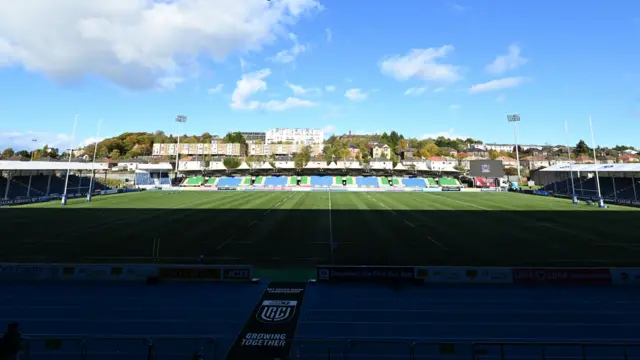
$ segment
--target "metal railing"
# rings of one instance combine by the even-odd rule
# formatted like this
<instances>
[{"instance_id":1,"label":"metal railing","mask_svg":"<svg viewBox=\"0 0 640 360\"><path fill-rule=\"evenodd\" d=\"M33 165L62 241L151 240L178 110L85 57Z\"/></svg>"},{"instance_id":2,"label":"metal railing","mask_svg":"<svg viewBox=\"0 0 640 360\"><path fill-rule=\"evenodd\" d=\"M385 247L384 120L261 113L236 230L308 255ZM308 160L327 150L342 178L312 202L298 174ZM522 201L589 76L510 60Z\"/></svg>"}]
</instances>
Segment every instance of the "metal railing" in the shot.
<instances>
[{"instance_id":1,"label":"metal railing","mask_svg":"<svg viewBox=\"0 0 640 360\"><path fill-rule=\"evenodd\" d=\"M23 356L20 360L29 360L46 359L54 355L64 355L64 359L90 360L94 357L98 358L107 356L114 359L121 357L131 358L137 355L140 359L153 360L158 356L171 355L178 355L188 358L195 352L201 353L206 360L218 358L218 342L216 338L212 337L187 336L183 337L130 337L126 336L88 337L69 337L52 335L44 336L24 337L23 342ZM164 344L174 343L165 349L162 348ZM69 343L73 344L71 349L67 347ZM182 341L182 346L174 344ZM42 347L37 345L42 343Z\"/></svg>"},{"instance_id":2,"label":"metal railing","mask_svg":"<svg viewBox=\"0 0 640 360\"><path fill-rule=\"evenodd\" d=\"M397 359L405 353L410 360L431 358L438 359L450 355L458 359L467 357L472 360L502 360L535 359L545 360L552 358L587 360L591 358L627 360L640 357L640 343L622 342L532 342L525 341L505 342L463 342L363 339L354 340L301 338L289 340L291 344L290 355L292 359L303 359L307 358L332 360L339 359L347 360L351 357L362 358L363 355L385 355L379 352L391 352ZM199 352L207 360L219 358L219 340L213 337L186 336L166 337L134 337L122 336L108 337L56 336L43 335L24 338L23 356L20 360L33 360L54 358L53 354L65 359L88 360L94 358L104 358L115 359L119 357L152 360L165 356L187 358L195 352ZM418 355L416 348L423 346L436 346L436 351ZM560 356L551 353L558 349L562 351L573 350L573 354L564 353ZM598 349L605 351L606 355L589 353ZM355 354L354 349L366 349L364 354ZM637 349L637 354L628 352L631 347ZM608 352L611 348L620 350L620 353ZM526 350L518 353L513 349Z\"/></svg>"},{"instance_id":3,"label":"metal railing","mask_svg":"<svg viewBox=\"0 0 640 360\"><path fill-rule=\"evenodd\" d=\"M588 353L588 349L593 348L619 348L622 352L617 356L608 354L607 358L614 359L629 360L629 348L634 347L640 349L640 342L636 343L610 342L472 342L471 347L474 360L480 360L481 357L503 360L523 358L531 358L531 355L506 355L506 348L511 347L532 347L537 348L538 354L540 360L546 360L548 355L547 353L550 348L578 349L579 354L576 356L563 355L562 358L567 359L588 360L590 357ZM497 347L497 354L489 354L485 351L487 347ZM602 355L595 355L596 358L602 358ZM550 357L557 358L557 354Z\"/></svg>"}]
</instances>

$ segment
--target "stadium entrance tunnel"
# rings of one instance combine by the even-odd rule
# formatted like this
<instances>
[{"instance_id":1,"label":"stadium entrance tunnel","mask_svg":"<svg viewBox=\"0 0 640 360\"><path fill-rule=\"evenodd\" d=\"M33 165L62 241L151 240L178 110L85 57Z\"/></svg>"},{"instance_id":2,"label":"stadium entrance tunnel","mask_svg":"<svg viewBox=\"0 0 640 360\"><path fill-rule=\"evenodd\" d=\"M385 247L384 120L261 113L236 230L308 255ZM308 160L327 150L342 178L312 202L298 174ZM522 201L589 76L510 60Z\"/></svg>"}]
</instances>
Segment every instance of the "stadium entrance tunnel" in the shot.
<instances>
[{"instance_id":1,"label":"stadium entrance tunnel","mask_svg":"<svg viewBox=\"0 0 640 360\"><path fill-rule=\"evenodd\" d=\"M637 235L640 225L637 212L615 211L497 211L375 210L189 209L148 209L68 208L64 209L28 208L2 209L0 220L1 235L0 261L103 262L203 262L221 264L243 264L259 266L314 266L318 264L383 265L562 266L640 266L640 239Z\"/></svg>"}]
</instances>

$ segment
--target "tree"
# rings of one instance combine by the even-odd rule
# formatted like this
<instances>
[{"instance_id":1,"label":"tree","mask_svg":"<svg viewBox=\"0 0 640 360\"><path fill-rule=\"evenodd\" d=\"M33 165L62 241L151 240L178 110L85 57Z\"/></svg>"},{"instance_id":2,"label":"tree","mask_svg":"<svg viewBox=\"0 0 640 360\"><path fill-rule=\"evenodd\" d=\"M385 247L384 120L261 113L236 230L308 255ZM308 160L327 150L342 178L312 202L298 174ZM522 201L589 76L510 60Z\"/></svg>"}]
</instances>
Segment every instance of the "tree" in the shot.
<instances>
[{"instance_id":1,"label":"tree","mask_svg":"<svg viewBox=\"0 0 640 360\"><path fill-rule=\"evenodd\" d=\"M573 152L577 155L587 155L589 154L591 150L584 140L581 139L576 145Z\"/></svg>"},{"instance_id":2,"label":"tree","mask_svg":"<svg viewBox=\"0 0 640 360\"><path fill-rule=\"evenodd\" d=\"M400 139L395 149L396 153L401 153L409 147L409 145L406 139L402 138L403 139Z\"/></svg>"},{"instance_id":3,"label":"tree","mask_svg":"<svg viewBox=\"0 0 640 360\"><path fill-rule=\"evenodd\" d=\"M400 136L396 131L392 131L389 135L389 141L388 145L390 146L392 150L396 148L400 140Z\"/></svg>"},{"instance_id":4,"label":"tree","mask_svg":"<svg viewBox=\"0 0 640 360\"><path fill-rule=\"evenodd\" d=\"M115 149L109 154L109 158L112 160L117 160L119 159L121 154L119 150L118 149Z\"/></svg>"},{"instance_id":5,"label":"tree","mask_svg":"<svg viewBox=\"0 0 640 360\"><path fill-rule=\"evenodd\" d=\"M311 158L311 150L309 146L304 146L301 151L295 154L294 159L296 169L297 168L302 168L306 166L310 160Z\"/></svg>"},{"instance_id":6,"label":"tree","mask_svg":"<svg viewBox=\"0 0 640 360\"><path fill-rule=\"evenodd\" d=\"M7 148L3 150L1 156L3 159L7 159L12 157L13 155L14 157L14 152L13 148Z\"/></svg>"},{"instance_id":7,"label":"tree","mask_svg":"<svg viewBox=\"0 0 640 360\"><path fill-rule=\"evenodd\" d=\"M504 170L505 175L510 176L516 176L517 174L517 169L512 167L506 167Z\"/></svg>"},{"instance_id":8,"label":"tree","mask_svg":"<svg viewBox=\"0 0 640 360\"><path fill-rule=\"evenodd\" d=\"M518 148L518 153L522 153L524 152L523 148L519 145L517 146ZM516 153L516 147L514 146L512 150L513 153Z\"/></svg>"},{"instance_id":9,"label":"tree","mask_svg":"<svg viewBox=\"0 0 640 360\"><path fill-rule=\"evenodd\" d=\"M32 154L28 151L26 150L20 150L13 155L22 157L26 158L29 158L31 155Z\"/></svg>"},{"instance_id":10,"label":"tree","mask_svg":"<svg viewBox=\"0 0 640 360\"><path fill-rule=\"evenodd\" d=\"M233 157L226 157L223 159L223 163L225 167L229 169L233 169L238 168L241 164L241 162L239 158Z\"/></svg>"},{"instance_id":11,"label":"tree","mask_svg":"<svg viewBox=\"0 0 640 360\"><path fill-rule=\"evenodd\" d=\"M501 154L497 151L493 150L489 150L489 157L492 161L493 160L497 159L500 155Z\"/></svg>"}]
</instances>

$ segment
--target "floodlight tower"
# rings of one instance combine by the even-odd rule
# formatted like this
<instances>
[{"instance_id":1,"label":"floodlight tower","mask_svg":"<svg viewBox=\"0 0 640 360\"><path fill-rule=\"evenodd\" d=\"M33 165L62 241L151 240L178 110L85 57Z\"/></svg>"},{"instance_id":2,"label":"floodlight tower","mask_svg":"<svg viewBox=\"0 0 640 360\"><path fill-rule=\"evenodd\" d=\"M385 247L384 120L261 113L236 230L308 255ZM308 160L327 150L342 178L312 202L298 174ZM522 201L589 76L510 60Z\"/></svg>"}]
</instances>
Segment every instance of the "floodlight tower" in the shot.
<instances>
[{"instance_id":1,"label":"floodlight tower","mask_svg":"<svg viewBox=\"0 0 640 360\"><path fill-rule=\"evenodd\" d=\"M176 156L176 166L175 170L174 179L177 180L179 163L179 155L180 149L179 151L180 143L180 134L182 130L182 124L186 122L187 120L187 116L181 115L177 115L175 119L175 121L179 123L179 128L177 145Z\"/></svg>"},{"instance_id":2,"label":"floodlight tower","mask_svg":"<svg viewBox=\"0 0 640 360\"><path fill-rule=\"evenodd\" d=\"M514 131L514 138L516 157L517 164L518 184L522 183L521 182L521 168L519 158L519 152L517 138L517 132L516 123L520 121L520 115L518 114L514 114L512 115L507 115L508 122L512 122L513 123Z\"/></svg>"},{"instance_id":3,"label":"floodlight tower","mask_svg":"<svg viewBox=\"0 0 640 360\"><path fill-rule=\"evenodd\" d=\"M601 193L601 189L599 180L598 165L595 141L591 116L589 116L590 129L592 140L592 145L594 158L595 170L597 188L598 196L598 206L601 208L605 208L604 202Z\"/></svg>"},{"instance_id":4,"label":"floodlight tower","mask_svg":"<svg viewBox=\"0 0 640 360\"><path fill-rule=\"evenodd\" d=\"M86 202L91 202L92 200L92 196L93 188L95 181L95 177L96 171L95 166L96 156L98 148L99 139L100 127L102 120L98 120L98 127L95 144L94 149L92 168L92 176L90 180L89 191L88 189L87 195Z\"/></svg>"},{"instance_id":5,"label":"floodlight tower","mask_svg":"<svg viewBox=\"0 0 640 360\"><path fill-rule=\"evenodd\" d=\"M75 117L74 121L74 125L72 135L71 144L69 152L69 157L67 171L65 181L64 190L61 201L61 205L65 206L67 204L68 194L67 195L68 184L71 167L71 160L72 158L74 145L75 135L77 124L78 114L76 114Z\"/></svg>"},{"instance_id":6,"label":"floodlight tower","mask_svg":"<svg viewBox=\"0 0 640 360\"><path fill-rule=\"evenodd\" d=\"M568 155L569 161L569 167L571 180L572 196L572 203L574 204L578 204L578 201L575 189L573 174L572 162L571 157L571 152L568 140L568 124L565 118L565 123L566 143L566 147Z\"/></svg>"}]
</instances>

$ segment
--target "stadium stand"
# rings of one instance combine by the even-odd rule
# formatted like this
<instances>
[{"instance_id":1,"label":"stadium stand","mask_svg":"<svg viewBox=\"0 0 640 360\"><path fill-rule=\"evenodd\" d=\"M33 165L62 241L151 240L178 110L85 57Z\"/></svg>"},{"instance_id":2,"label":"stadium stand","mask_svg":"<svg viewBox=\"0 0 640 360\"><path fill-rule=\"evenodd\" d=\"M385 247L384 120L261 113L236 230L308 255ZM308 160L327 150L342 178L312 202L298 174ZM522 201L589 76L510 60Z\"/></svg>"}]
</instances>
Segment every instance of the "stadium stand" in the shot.
<instances>
[{"instance_id":1,"label":"stadium stand","mask_svg":"<svg viewBox=\"0 0 640 360\"><path fill-rule=\"evenodd\" d=\"M444 177L438 179L440 186L460 186L460 184L457 180L453 178L449 178Z\"/></svg>"},{"instance_id":2,"label":"stadium stand","mask_svg":"<svg viewBox=\"0 0 640 360\"><path fill-rule=\"evenodd\" d=\"M265 178L261 176L257 176L254 181L253 185L256 186L264 185L265 181Z\"/></svg>"},{"instance_id":3,"label":"stadium stand","mask_svg":"<svg viewBox=\"0 0 640 360\"><path fill-rule=\"evenodd\" d=\"M360 187L379 187L380 182L378 177L356 177L356 184Z\"/></svg>"},{"instance_id":4,"label":"stadium stand","mask_svg":"<svg viewBox=\"0 0 640 360\"><path fill-rule=\"evenodd\" d=\"M422 188L426 187L425 179L421 178L405 178L401 180L405 187L411 187Z\"/></svg>"},{"instance_id":5,"label":"stadium stand","mask_svg":"<svg viewBox=\"0 0 640 360\"><path fill-rule=\"evenodd\" d=\"M300 185L303 186L309 186L310 184L310 177L308 176L302 176L300 180Z\"/></svg>"},{"instance_id":6,"label":"stadium stand","mask_svg":"<svg viewBox=\"0 0 640 360\"><path fill-rule=\"evenodd\" d=\"M303 342L304 338L328 337L336 343L342 339L357 339L347 348L336 345L330 358L371 359L375 358L394 359L432 359L452 358L459 359L476 358L471 348L471 342L491 339L497 343L502 339L516 339L529 342L533 345L507 348L506 358L499 344L483 347L482 359L517 359L534 358L542 350L534 345L546 342L562 343L578 339L594 341L601 339L627 339L630 331L626 326L614 325L630 323L623 308L610 315L602 309L629 295L623 290L612 290L602 293L596 288L575 288L568 292L563 288L533 288L491 287L491 291L452 286L404 287L400 290L385 285L352 284L317 284L308 287L296 336L302 340L294 347L291 358L311 358L313 353L327 355L326 343L319 346ZM547 348L546 358L583 359L597 359L604 354L615 357L623 349L613 347L594 349L586 356L578 346ZM440 345L447 340L456 343L454 351L444 354ZM412 342L422 338L423 344L415 347L415 357L407 357ZM633 303L625 303L622 307L634 314ZM640 348L633 351L636 355Z\"/></svg>"},{"instance_id":7,"label":"stadium stand","mask_svg":"<svg viewBox=\"0 0 640 360\"><path fill-rule=\"evenodd\" d=\"M242 178L232 177L220 177L217 182L217 187L236 187L240 185Z\"/></svg>"},{"instance_id":8,"label":"stadium stand","mask_svg":"<svg viewBox=\"0 0 640 360\"><path fill-rule=\"evenodd\" d=\"M214 177L210 177L206 182L204 185L207 186L215 186L218 179L219 178Z\"/></svg>"},{"instance_id":9,"label":"stadium stand","mask_svg":"<svg viewBox=\"0 0 640 360\"><path fill-rule=\"evenodd\" d=\"M297 184L297 179L299 179L295 176L289 176L287 180L287 185L290 186L296 186Z\"/></svg>"},{"instance_id":10,"label":"stadium stand","mask_svg":"<svg viewBox=\"0 0 640 360\"><path fill-rule=\"evenodd\" d=\"M393 179L392 177L392 182L393 186L404 186L403 181L402 183L402 179L394 177Z\"/></svg>"},{"instance_id":11,"label":"stadium stand","mask_svg":"<svg viewBox=\"0 0 640 360\"><path fill-rule=\"evenodd\" d=\"M310 181L310 185L316 187L329 187L333 185L334 178L331 176L311 176L309 177Z\"/></svg>"},{"instance_id":12,"label":"stadium stand","mask_svg":"<svg viewBox=\"0 0 640 360\"><path fill-rule=\"evenodd\" d=\"M204 359L222 359L246 321L264 289L264 284L210 284L203 290L202 283L180 284L163 284L161 288L153 288L140 284L102 284L42 284L35 287L31 284L1 284L0 289L4 295L0 312L0 318L20 319L20 326L27 337L31 334L58 334L53 339L59 338L57 346L36 337L30 341L30 356L24 359L45 359L49 360L86 359L80 355L79 335L70 336L67 334L80 334L84 337L98 337L86 342L87 359L148 359L148 337L155 339L154 360L187 359L196 351L201 351ZM210 340L214 338L217 343L217 352ZM50 311L51 306L56 306L57 311Z\"/></svg>"},{"instance_id":13,"label":"stadium stand","mask_svg":"<svg viewBox=\"0 0 640 360\"><path fill-rule=\"evenodd\" d=\"M186 179L182 185L185 186L201 186L204 182L204 177L202 176L193 176L195 177L190 177Z\"/></svg>"},{"instance_id":14,"label":"stadium stand","mask_svg":"<svg viewBox=\"0 0 640 360\"><path fill-rule=\"evenodd\" d=\"M438 185L438 184L434 178L427 178L427 183L429 187L437 187Z\"/></svg>"},{"instance_id":15,"label":"stadium stand","mask_svg":"<svg viewBox=\"0 0 640 360\"><path fill-rule=\"evenodd\" d=\"M636 192L634 195L634 184L632 178L623 178L601 177L599 178L602 197L606 199L618 199L637 200L636 196L640 197L640 194L637 193L640 188L640 181L636 180ZM597 185L595 177L588 178L582 177L574 177L574 186L576 191L576 195L587 197L597 197ZM571 195L571 178L562 180L551 183L544 186L544 190L551 191L561 194Z\"/></svg>"},{"instance_id":16,"label":"stadium stand","mask_svg":"<svg viewBox=\"0 0 640 360\"><path fill-rule=\"evenodd\" d=\"M243 186L250 186L252 181L251 177L243 177L240 185Z\"/></svg>"},{"instance_id":17,"label":"stadium stand","mask_svg":"<svg viewBox=\"0 0 640 360\"><path fill-rule=\"evenodd\" d=\"M288 178L284 176L270 176L265 179L264 186L279 187L283 187L287 185Z\"/></svg>"}]
</instances>

